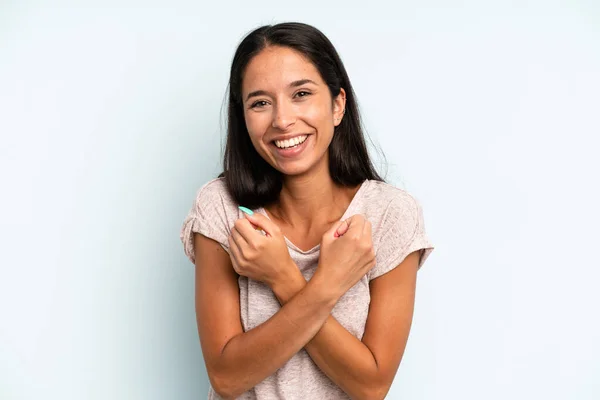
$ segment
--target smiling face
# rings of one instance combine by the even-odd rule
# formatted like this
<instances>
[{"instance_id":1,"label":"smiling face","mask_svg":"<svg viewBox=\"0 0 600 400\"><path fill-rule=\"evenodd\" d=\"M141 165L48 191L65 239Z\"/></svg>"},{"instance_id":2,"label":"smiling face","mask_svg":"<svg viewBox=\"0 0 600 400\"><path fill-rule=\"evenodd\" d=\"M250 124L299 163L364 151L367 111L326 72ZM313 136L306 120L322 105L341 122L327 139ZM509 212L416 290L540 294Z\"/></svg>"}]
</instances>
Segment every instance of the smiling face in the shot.
<instances>
[{"instance_id":1,"label":"smiling face","mask_svg":"<svg viewBox=\"0 0 600 400\"><path fill-rule=\"evenodd\" d=\"M327 150L334 133L334 129L341 121L345 104L345 93L342 88L337 98L332 99L329 89L314 65L300 53L287 47L269 46L253 57L247 66L242 80L242 98L246 125L252 142L258 153L274 168L286 175L300 175L328 163Z\"/></svg>"}]
</instances>

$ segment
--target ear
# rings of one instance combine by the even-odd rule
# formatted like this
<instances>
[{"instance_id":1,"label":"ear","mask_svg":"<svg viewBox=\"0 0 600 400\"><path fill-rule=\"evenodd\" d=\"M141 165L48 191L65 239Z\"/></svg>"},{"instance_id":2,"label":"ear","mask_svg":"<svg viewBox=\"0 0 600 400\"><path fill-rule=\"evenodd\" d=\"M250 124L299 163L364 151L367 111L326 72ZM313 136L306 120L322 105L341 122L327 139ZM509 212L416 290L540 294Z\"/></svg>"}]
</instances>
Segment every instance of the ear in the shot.
<instances>
[{"instance_id":1,"label":"ear","mask_svg":"<svg viewBox=\"0 0 600 400\"><path fill-rule=\"evenodd\" d=\"M341 122L344 116L346 103L346 94L344 89L340 87L340 93L336 97L333 102L333 120L334 126L338 126Z\"/></svg>"}]
</instances>

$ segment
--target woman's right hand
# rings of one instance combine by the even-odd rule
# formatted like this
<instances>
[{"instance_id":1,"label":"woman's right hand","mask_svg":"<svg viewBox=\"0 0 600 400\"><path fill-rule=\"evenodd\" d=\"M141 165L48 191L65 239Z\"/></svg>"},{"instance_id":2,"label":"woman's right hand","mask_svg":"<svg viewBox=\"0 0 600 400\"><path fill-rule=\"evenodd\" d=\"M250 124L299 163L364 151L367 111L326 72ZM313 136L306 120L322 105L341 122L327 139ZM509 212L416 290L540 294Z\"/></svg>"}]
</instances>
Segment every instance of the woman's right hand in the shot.
<instances>
[{"instance_id":1,"label":"woman's right hand","mask_svg":"<svg viewBox=\"0 0 600 400\"><path fill-rule=\"evenodd\" d=\"M323 236L321 242L319 263L315 276L323 280L328 288L333 289L339 298L356 284L363 276L375 266L375 254L372 243L371 223L361 215L356 215L333 225Z\"/></svg>"}]
</instances>

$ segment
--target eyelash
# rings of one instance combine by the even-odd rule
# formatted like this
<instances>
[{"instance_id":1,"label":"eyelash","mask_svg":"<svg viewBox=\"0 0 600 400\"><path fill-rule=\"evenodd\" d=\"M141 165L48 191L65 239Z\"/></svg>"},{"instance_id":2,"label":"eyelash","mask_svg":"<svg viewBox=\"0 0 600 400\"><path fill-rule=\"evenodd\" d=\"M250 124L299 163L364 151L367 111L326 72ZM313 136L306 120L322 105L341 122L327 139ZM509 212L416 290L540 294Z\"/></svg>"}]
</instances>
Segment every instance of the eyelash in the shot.
<instances>
[{"instance_id":1,"label":"eyelash","mask_svg":"<svg viewBox=\"0 0 600 400\"><path fill-rule=\"evenodd\" d=\"M268 103L264 100L260 100L255 102L249 107L252 108L262 107L266 104L263 103ZM303 90L296 93L295 96L297 96L301 94L305 94L301 96L298 96L302 98L313 94L307 91ZM261 104L262 102L262 106Z\"/></svg>"},{"instance_id":2,"label":"eyelash","mask_svg":"<svg viewBox=\"0 0 600 400\"><path fill-rule=\"evenodd\" d=\"M260 103L267 103L266 101L262 100L258 101L256 101L256 102L252 104L250 108L255 108L260 106Z\"/></svg>"},{"instance_id":3,"label":"eyelash","mask_svg":"<svg viewBox=\"0 0 600 400\"><path fill-rule=\"evenodd\" d=\"M298 95L301 93L303 93L306 95L302 96L299 97L305 97L311 94L310 92L303 90L304 91L300 91L297 93L295 94Z\"/></svg>"}]
</instances>

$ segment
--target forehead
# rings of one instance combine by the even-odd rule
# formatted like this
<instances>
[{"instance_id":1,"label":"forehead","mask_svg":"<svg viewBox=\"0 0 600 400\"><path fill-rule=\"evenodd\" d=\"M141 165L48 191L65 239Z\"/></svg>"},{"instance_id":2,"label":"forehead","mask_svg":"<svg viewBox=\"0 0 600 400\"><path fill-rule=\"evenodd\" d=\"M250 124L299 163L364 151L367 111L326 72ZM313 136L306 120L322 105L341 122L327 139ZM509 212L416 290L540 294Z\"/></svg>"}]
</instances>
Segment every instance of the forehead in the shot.
<instances>
[{"instance_id":1,"label":"forehead","mask_svg":"<svg viewBox=\"0 0 600 400\"><path fill-rule=\"evenodd\" d=\"M324 83L321 78L319 73L315 66L305 57L300 53L290 48L277 46L269 46L256 55L248 64L244 73L242 84L242 92L246 92L258 89L273 90L280 88L287 87L291 82L302 79L310 79L319 84Z\"/></svg>"}]
</instances>

